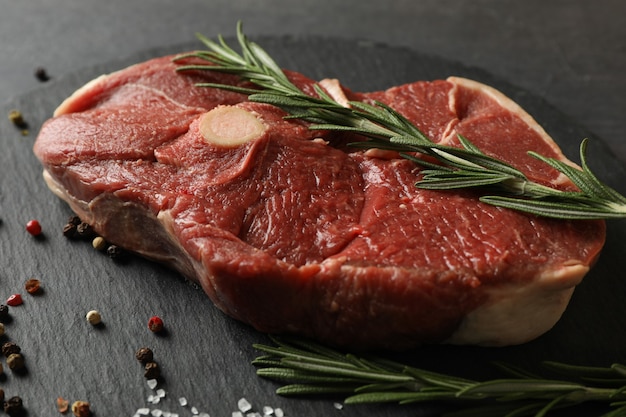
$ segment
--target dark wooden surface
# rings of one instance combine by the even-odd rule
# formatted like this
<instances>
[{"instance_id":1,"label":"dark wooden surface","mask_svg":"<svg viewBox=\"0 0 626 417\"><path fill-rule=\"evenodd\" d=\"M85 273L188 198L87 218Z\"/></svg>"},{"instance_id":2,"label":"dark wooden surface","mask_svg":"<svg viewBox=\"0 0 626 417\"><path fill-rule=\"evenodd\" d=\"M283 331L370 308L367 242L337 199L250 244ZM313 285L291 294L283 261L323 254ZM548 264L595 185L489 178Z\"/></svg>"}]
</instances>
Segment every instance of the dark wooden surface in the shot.
<instances>
[{"instance_id":1,"label":"dark wooden surface","mask_svg":"<svg viewBox=\"0 0 626 417\"><path fill-rule=\"evenodd\" d=\"M59 233L70 211L46 189L31 148L38 128L63 98L92 77L153 56L195 46L193 32L233 34L235 21L243 18L247 32L270 50L282 64L316 77L336 76L355 89L375 89L420 78L440 78L451 74L469 76L494 85L519 102L549 131L570 157L575 157L580 139L587 136L598 141L590 149L592 165L604 180L626 193L623 145L620 141L624 131L624 28L618 24L621 2L569 3L509 2L391 2L379 4L307 2L266 1L262 10L244 2L108 2L31 2L5 4L0 15L0 53L0 93L2 114L19 107L29 124L30 133L25 136L5 119L0 125L0 299L21 291L26 303L11 310L12 318L1 341L12 340L23 346L28 372L19 376L6 369L0 384L8 396L22 395L29 416L55 415L55 398L91 401L95 415L132 416L139 407L160 408L189 417L191 405L214 416L229 416L243 396L257 406L281 406L288 416L436 416L439 411L424 407L377 406L336 409L332 399L287 399L274 395L275 383L257 378L249 362L257 355L250 344L267 341L264 337L218 312L203 293L170 271L136 257L117 264L85 244L67 240ZM563 319L544 337L523 346L500 349L436 346L392 356L419 366L478 378L494 376L490 361L503 360L535 369L542 359L601 365L626 360L624 285L626 225L618 221L609 223L608 242L600 260L577 291ZM133 352L142 345L151 347L163 369L166 397L160 405L147 404L149 390ZM145 328L149 316L156 314L164 318L168 333L157 337ZM44 225L44 239L32 239L22 227L29 218L38 218ZM37 298L24 293L23 284L30 276L41 279L44 290ZM83 317L92 308L102 311L104 326L93 329ZM36 66L45 66L53 79L42 85L32 76ZM603 408L584 408L566 415L599 416ZM186 408L178 404L179 396L190 401ZM367 39L372 42L354 42L349 39ZM318 36L334 38L329 43Z\"/></svg>"}]
</instances>

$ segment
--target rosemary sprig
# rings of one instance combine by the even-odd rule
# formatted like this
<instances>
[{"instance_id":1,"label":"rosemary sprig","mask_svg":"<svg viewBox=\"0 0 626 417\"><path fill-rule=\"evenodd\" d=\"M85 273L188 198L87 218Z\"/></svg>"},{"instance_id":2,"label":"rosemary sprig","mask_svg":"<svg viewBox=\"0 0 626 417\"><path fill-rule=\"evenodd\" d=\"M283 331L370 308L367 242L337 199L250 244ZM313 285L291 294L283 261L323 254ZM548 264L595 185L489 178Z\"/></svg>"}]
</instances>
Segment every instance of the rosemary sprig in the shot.
<instances>
[{"instance_id":1,"label":"rosemary sprig","mask_svg":"<svg viewBox=\"0 0 626 417\"><path fill-rule=\"evenodd\" d=\"M331 394L344 396L344 404L391 403L407 404L444 402L464 406L462 410L449 412L448 417L483 416L527 416L544 417L551 411L591 402L602 403L612 409L602 417L626 416L626 366L617 363L608 368L575 366L553 362L544 362L546 368L563 376L558 379L546 378L498 363L499 368L506 374L505 378L486 381L477 381L424 370L374 356L357 356L340 352L315 343L292 338L272 338L275 346L257 344L253 346L265 354L253 360L258 375L286 384L276 390L278 394L287 396L326 395Z\"/></svg>"},{"instance_id":2,"label":"rosemary sprig","mask_svg":"<svg viewBox=\"0 0 626 417\"><path fill-rule=\"evenodd\" d=\"M533 152L528 153L568 177L581 190L575 192L558 190L529 180L524 173L504 162L485 154L468 140L460 135L461 148L436 144L401 114L382 103L369 104L360 102L350 102L348 108L337 102L317 84L315 90L319 97L309 96L292 83L268 53L245 36L240 22L237 27L237 38L242 53L235 52L220 35L216 42L198 34L199 39L208 49L178 56L175 60L193 57L203 60L208 64L180 65L177 71L204 70L235 74L254 84L257 88L244 88L237 86L200 82L199 87L219 88L247 94L250 101L272 104L286 111L291 116L311 123L310 128L351 132L364 136L367 140L351 144L362 149L375 148L398 151L402 156L422 166L421 177L415 184L419 188L444 190L481 187L496 194L479 197L482 202L547 217L567 219L602 219L626 217L626 198L597 178L590 169L586 160L587 140L583 140L580 147L581 170L556 159L545 157ZM436 159L438 163L434 164L416 156L418 154L427 155Z\"/></svg>"}]
</instances>

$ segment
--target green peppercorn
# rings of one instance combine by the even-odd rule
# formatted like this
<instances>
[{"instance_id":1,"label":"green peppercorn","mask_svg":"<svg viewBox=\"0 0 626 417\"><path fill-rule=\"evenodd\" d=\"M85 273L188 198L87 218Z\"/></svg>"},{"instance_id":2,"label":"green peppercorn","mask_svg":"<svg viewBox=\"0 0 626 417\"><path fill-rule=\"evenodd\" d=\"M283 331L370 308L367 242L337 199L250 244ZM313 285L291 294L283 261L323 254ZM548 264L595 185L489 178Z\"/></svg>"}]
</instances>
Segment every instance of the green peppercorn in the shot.
<instances>
[{"instance_id":1,"label":"green peppercorn","mask_svg":"<svg viewBox=\"0 0 626 417\"><path fill-rule=\"evenodd\" d=\"M11 122L16 126L21 128L26 127L26 123L21 112L18 110L14 109L9 112L8 117Z\"/></svg>"},{"instance_id":2,"label":"green peppercorn","mask_svg":"<svg viewBox=\"0 0 626 417\"><path fill-rule=\"evenodd\" d=\"M25 364L23 355L19 353L13 353L8 356L6 360L7 364L12 371L20 371L24 369Z\"/></svg>"},{"instance_id":3,"label":"green peppercorn","mask_svg":"<svg viewBox=\"0 0 626 417\"><path fill-rule=\"evenodd\" d=\"M2 345L1 350L3 355L8 358L11 354L19 354L21 351L21 349L16 343L12 342L7 342Z\"/></svg>"},{"instance_id":4,"label":"green peppercorn","mask_svg":"<svg viewBox=\"0 0 626 417\"><path fill-rule=\"evenodd\" d=\"M145 347L138 349L135 355L138 361L139 360L144 365L150 362L153 362L154 357L153 354L152 350L146 347Z\"/></svg>"}]
</instances>

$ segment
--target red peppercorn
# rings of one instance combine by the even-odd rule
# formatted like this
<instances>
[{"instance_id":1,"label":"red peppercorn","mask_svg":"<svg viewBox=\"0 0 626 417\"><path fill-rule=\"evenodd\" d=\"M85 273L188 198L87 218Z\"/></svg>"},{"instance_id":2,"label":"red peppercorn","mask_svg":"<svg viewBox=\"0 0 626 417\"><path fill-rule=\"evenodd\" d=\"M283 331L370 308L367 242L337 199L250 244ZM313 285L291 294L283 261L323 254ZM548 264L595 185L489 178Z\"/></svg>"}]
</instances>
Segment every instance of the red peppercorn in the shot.
<instances>
[{"instance_id":1,"label":"red peppercorn","mask_svg":"<svg viewBox=\"0 0 626 417\"><path fill-rule=\"evenodd\" d=\"M23 302L22 298L20 294L13 294L7 299L6 304L10 306L18 306L22 304Z\"/></svg>"},{"instance_id":2,"label":"red peppercorn","mask_svg":"<svg viewBox=\"0 0 626 417\"><path fill-rule=\"evenodd\" d=\"M156 316L154 316L149 319L148 323L148 327L151 331L156 333L162 331L164 326L163 321L160 317Z\"/></svg>"},{"instance_id":3,"label":"red peppercorn","mask_svg":"<svg viewBox=\"0 0 626 417\"><path fill-rule=\"evenodd\" d=\"M34 219L27 222L26 227L27 232L34 236L38 236L42 233L42 229L41 224L36 220Z\"/></svg>"}]
</instances>

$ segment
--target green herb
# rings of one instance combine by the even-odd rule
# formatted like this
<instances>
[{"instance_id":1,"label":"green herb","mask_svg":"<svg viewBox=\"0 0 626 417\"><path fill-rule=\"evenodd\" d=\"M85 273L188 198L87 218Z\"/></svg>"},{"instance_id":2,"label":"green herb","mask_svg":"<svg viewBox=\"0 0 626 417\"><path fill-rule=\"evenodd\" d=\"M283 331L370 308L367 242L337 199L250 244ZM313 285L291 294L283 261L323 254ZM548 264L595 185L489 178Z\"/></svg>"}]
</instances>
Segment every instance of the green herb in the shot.
<instances>
[{"instance_id":1,"label":"green herb","mask_svg":"<svg viewBox=\"0 0 626 417\"><path fill-rule=\"evenodd\" d=\"M285 338L273 338L274 346L256 344L255 348L265 353L254 360L258 375L287 384L278 389L276 393L287 396L299 396L329 394L345 396L344 404L393 403L405 404L444 402L463 406L463 410L449 412L448 417L482 416L514 417L527 416L543 417L550 411L592 402L604 403L612 410L602 417L626 416L626 366L617 363L608 368L575 366L554 362L544 362L545 367L563 377L558 379L544 378L504 364L497 364L507 378L480 382L416 368L378 357L347 354L307 341Z\"/></svg>"},{"instance_id":2,"label":"green herb","mask_svg":"<svg viewBox=\"0 0 626 417\"><path fill-rule=\"evenodd\" d=\"M626 198L599 180L590 170L585 157L587 140L581 141L580 152L582 170L553 158L547 158L533 152L528 153L566 176L581 190L576 192L558 190L529 180L521 171L504 162L483 153L466 138L459 136L462 148L440 145L433 142L412 123L396 111L382 103L369 104L360 102L349 102L349 107L343 106L327 94L318 84L314 87L319 97L310 97L290 82L276 62L259 46L245 36L240 22L237 28L237 37L242 53L235 52L220 35L217 42L198 34L199 39L208 49L178 56L175 60L193 57L209 62L207 64L178 66L178 71L203 70L234 74L254 84L257 88L250 88L210 83L199 83L200 87L220 88L249 95L249 101L272 104L284 110L292 117L312 123L309 128L353 132L368 139L351 145L361 148L374 148L398 151L402 156L425 168L416 184L419 188L445 190L473 187L481 187L496 194L483 196L479 199L486 203L547 217L570 219L626 218ZM431 163L415 155L429 155L439 162Z\"/></svg>"}]
</instances>

